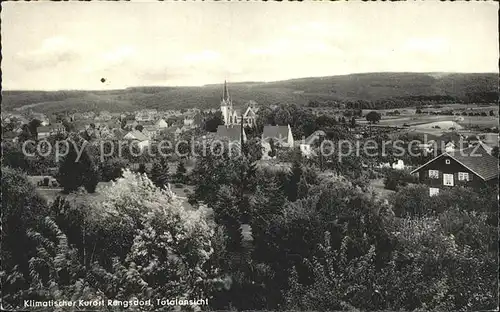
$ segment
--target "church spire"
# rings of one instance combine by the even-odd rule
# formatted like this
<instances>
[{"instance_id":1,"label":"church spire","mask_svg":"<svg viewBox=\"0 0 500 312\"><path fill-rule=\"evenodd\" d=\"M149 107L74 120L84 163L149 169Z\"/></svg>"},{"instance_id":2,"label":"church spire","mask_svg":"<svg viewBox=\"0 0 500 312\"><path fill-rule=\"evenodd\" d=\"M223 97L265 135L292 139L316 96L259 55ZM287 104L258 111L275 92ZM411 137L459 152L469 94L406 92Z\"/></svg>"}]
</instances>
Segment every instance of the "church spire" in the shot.
<instances>
[{"instance_id":1,"label":"church spire","mask_svg":"<svg viewBox=\"0 0 500 312\"><path fill-rule=\"evenodd\" d=\"M227 82L225 79L224 84L223 92L223 96L222 100L228 102L229 102L229 94L227 86Z\"/></svg>"}]
</instances>

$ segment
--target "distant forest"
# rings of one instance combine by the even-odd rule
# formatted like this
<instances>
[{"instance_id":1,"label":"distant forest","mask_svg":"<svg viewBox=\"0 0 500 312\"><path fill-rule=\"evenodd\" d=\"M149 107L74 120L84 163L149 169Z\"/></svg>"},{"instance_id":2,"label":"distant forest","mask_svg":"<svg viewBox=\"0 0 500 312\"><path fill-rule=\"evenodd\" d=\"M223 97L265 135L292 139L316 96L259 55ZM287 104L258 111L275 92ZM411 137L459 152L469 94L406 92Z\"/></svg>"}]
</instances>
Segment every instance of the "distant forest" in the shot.
<instances>
[{"instance_id":1,"label":"distant forest","mask_svg":"<svg viewBox=\"0 0 500 312\"><path fill-rule=\"evenodd\" d=\"M261 105L286 104L295 104L299 106L322 107L349 107L374 109L397 108L431 104L468 103L498 103L498 74L469 74L389 73L367 73L338 76L295 79L273 82L251 82L229 83L229 91L235 106L242 106L252 100ZM219 107L222 91L222 84L197 87L133 87L119 90L97 91L2 91L2 111L27 110L49 113L99 111L119 112L147 108L165 109L199 108L203 109Z\"/></svg>"},{"instance_id":2,"label":"distant forest","mask_svg":"<svg viewBox=\"0 0 500 312\"><path fill-rule=\"evenodd\" d=\"M391 98L381 99L373 101L361 100L349 101L310 101L307 106L310 107L324 107L356 109L390 109L395 108L418 107L426 105L447 104L485 104L498 103L499 92L476 92L474 93L468 93L463 97L456 97L448 95L424 95L404 96Z\"/></svg>"}]
</instances>

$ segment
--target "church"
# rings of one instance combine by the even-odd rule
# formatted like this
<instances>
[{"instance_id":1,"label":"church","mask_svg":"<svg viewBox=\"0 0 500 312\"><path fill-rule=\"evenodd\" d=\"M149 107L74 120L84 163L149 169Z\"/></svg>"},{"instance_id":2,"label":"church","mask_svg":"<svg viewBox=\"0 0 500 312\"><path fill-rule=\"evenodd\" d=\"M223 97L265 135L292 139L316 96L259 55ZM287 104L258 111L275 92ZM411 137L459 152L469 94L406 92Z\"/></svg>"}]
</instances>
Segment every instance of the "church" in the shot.
<instances>
[{"instance_id":1,"label":"church","mask_svg":"<svg viewBox=\"0 0 500 312\"><path fill-rule=\"evenodd\" d=\"M224 122L225 125L228 126L241 125L242 119L243 116L243 125L246 127L254 127L256 124L256 117L257 109L255 101L250 101L247 106L242 115L242 110L234 108L231 97L230 97L226 81L225 80L223 89L223 93L220 107Z\"/></svg>"}]
</instances>

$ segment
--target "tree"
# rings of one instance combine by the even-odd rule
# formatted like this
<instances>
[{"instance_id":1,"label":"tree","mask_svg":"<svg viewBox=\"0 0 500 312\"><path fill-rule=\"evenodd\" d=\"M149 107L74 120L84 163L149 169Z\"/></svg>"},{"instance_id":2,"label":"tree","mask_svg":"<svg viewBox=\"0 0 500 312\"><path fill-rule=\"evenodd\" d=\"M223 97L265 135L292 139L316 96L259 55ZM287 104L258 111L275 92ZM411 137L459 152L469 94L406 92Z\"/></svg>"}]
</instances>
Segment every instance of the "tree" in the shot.
<instances>
[{"instance_id":1,"label":"tree","mask_svg":"<svg viewBox=\"0 0 500 312\"><path fill-rule=\"evenodd\" d=\"M144 163L140 163L138 169L137 168L137 173L142 174L146 174L147 172L146 167Z\"/></svg>"},{"instance_id":2,"label":"tree","mask_svg":"<svg viewBox=\"0 0 500 312\"><path fill-rule=\"evenodd\" d=\"M353 116L350 121L350 126L353 128L357 127L356 126L356 120L354 116Z\"/></svg>"},{"instance_id":3,"label":"tree","mask_svg":"<svg viewBox=\"0 0 500 312\"><path fill-rule=\"evenodd\" d=\"M34 139L37 140L38 138L38 133L37 128L41 126L41 121L37 119L33 119L28 123L28 127L31 134Z\"/></svg>"},{"instance_id":4,"label":"tree","mask_svg":"<svg viewBox=\"0 0 500 312\"><path fill-rule=\"evenodd\" d=\"M219 125L223 125L224 123L223 117L221 112L218 112L214 113L210 113L205 120L204 125L204 129L208 132L216 132Z\"/></svg>"},{"instance_id":5,"label":"tree","mask_svg":"<svg viewBox=\"0 0 500 312\"><path fill-rule=\"evenodd\" d=\"M150 178L154 184L158 187L162 188L168 184L169 178L169 167L168 162L166 158L162 158L162 159L155 161L151 170L150 177Z\"/></svg>"},{"instance_id":6,"label":"tree","mask_svg":"<svg viewBox=\"0 0 500 312\"><path fill-rule=\"evenodd\" d=\"M292 165L291 174L290 172L287 188L287 194L288 198L290 201L294 201L297 199L299 182L301 178L302 174L302 167L301 160L299 156L300 155L296 155Z\"/></svg>"},{"instance_id":7,"label":"tree","mask_svg":"<svg viewBox=\"0 0 500 312\"><path fill-rule=\"evenodd\" d=\"M224 228L227 232L227 236L228 250L239 250L241 247L242 238L241 227L241 222L242 212L238 206L237 190L228 185L223 185L217 192L216 197L216 201L211 205L214 212L214 218L216 223L224 226Z\"/></svg>"},{"instance_id":8,"label":"tree","mask_svg":"<svg viewBox=\"0 0 500 312\"><path fill-rule=\"evenodd\" d=\"M28 180L26 175L18 169L14 169L6 167L2 167L2 259L2 266L5 268L9 267L12 268L16 265L20 265L22 271L27 271L27 262L33 254L31 254L24 249L29 245L26 230L29 228L34 228L40 220L49 215L48 208L45 204L45 200L38 194L34 186Z\"/></svg>"},{"instance_id":9,"label":"tree","mask_svg":"<svg viewBox=\"0 0 500 312\"><path fill-rule=\"evenodd\" d=\"M20 169L24 171L28 171L29 167L28 161L26 159L24 154L18 144L11 143L3 141L2 144L2 165L8 167L16 169Z\"/></svg>"},{"instance_id":10,"label":"tree","mask_svg":"<svg viewBox=\"0 0 500 312\"><path fill-rule=\"evenodd\" d=\"M417 108L415 112L417 114L422 114L422 110L419 108Z\"/></svg>"},{"instance_id":11,"label":"tree","mask_svg":"<svg viewBox=\"0 0 500 312\"><path fill-rule=\"evenodd\" d=\"M185 165L183 161L179 161L178 166L177 164L176 172L174 176L176 182L179 183L186 183L186 173L187 171Z\"/></svg>"},{"instance_id":12,"label":"tree","mask_svg":"<svg viewBox=\"0 0 500 312\"><path fill-rule=\"evenodd\" d=\"M128 162L124 159L116 157L111 158L105 160L105 161L100 164L101 177L103 181L107 182L110 181L115 180L120 177L122 176L122 171L128 166Z\"/></svg>"},{"instance_id":13,"label":"tree","mask_svg":"<svg viewBox=\"0 0 500 312\"><path fill-rule=\"evenodd\" d=\"M99 181L99 173L97 168L94 164L94 162L90 155L85 142L76 142L72 140L68 144L69 148L68 153L60 164L57 179L63 188L63 192L68 193L75 191L82 186L90 193L93 193ZM79 149L83 149L83 150L79 159L75 144L80 144Z\"/></svg>"},{"instance_id":14,"label":"tree","mask_svg":"<svg viewBox=\"0 0 500 312\"><path fill-rule=\"evenodd\" d=\"M142 132L144 128L144 126L139 124L135 127L135 130Z\"/></svg>"},{"instance_id":15,"label":"tree","mask_svg":"<svg viewBox=\"0 0 500 312\"><path fill-rule=\"evenodd\" d=\"M259 138L253 138L245 143L244 147L246 148L247 156L251 162L253 162L261 159L263 155L263 147Z\"/></svg>"},{"instance_id":16,"label":"tree","mask_svg":"<svg viewBox=\"0 0 500 312\"><path fill-rule=\"evenodd\" d=\"M65 117L62 121L62 123L65 129L65 131L69 133L69 132L73 132L75 131L75 127L73 123L72 123L66 118Z\"/></svg>"},{"instance_id":17,"label":"tree","mask_svg":"<svg viewBox=\"0 0 500 312\"><path fill-rule=\"evenodd\" d=\"M495 114L493 110L490 110L489 112L489 116L495 116Z\"/></svg>"},{"instance_id":18,"label":"tree","mask_svg":"<svg viewBox=\"0 0 500 312\"><path fill-rule=\"evenodd\" d=\"M370 123L374 124L379 122L381 118L381 114L375 111L370 111L366 116L366 120Z\"/></svg>"},{"instance_id":19,"label":"tree","mask_svg":"<svg viewBox=\"0 0 500 312\"><path fill-rule=\"evenodd\" d=\"M418 181L417 180L414 176L409 173L411 172L404 170L391 169L387 170L386 175L384 179L384 187L387 189L397 191L401 187L405 187L410 183L415 183Z\"/></svg>"},{"instance_id":20,"label":"tree","mask_svg":"<svg viewBox=\"0 0 500 312\"><path fill-rule=\"evenodd\" d=\"M499 158L499 148L500 147L497 146L493 147L493 148L491 152L492 156Z\"/></svg>"},{"instance_id":21,"label":"tree","mask_svg":"<svg viewBox=\"0 0 500 312\"><path fill-rule=\"evenodd\" d=\"M116 236L115 240L122 241L123 246L128 246L126 256L122 262L115 261L109 273L98 279L98 284L107 297L120 298L136 298L142 300L153 298L181 298L197 296L207 297L208 285L214 282L214 270L206 266L212 254L211 241L214 234L214 224L209 220L206 209L202 207L196 210L184 208L181 201L170 190L158 188L144 175L137 175L125 169L123 176L112 186L104 190L102 202L93 206L93 213L100 217L94 220L96 226L105 230L112 236L111 228L117 233L124 232L133 235L126 238ZM109 248L108 254L113 250Z\"/></svg>"}]
</instances>

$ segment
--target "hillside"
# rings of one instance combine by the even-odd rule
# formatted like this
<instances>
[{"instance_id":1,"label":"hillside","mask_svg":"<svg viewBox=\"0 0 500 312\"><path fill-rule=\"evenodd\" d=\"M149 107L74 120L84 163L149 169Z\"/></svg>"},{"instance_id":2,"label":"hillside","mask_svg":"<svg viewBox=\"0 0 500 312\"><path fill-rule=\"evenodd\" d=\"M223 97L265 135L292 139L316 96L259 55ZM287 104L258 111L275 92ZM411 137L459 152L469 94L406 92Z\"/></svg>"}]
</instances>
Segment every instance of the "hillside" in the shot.
<instances>
[{"instance_id":1,"label":"hillside","mask_svg":"<svg viewBox=\"0 0 500 312\"><path fill-rule=\"evenodd\" d=\"M230 84L230 93L236 105L252 100L260 104L293 103L304 105L311 101L335 101L358 100L372 101L399 97L445 95L461 99L472 93L487 93L498 92L498 75L494 74L430 73L366 73L338 76L305 78L271 82L246 82ZM222 85L208 85L201 87L133 87L121 90L99 91L2 91L2 111L33 109L33 111L52 113L63 111L95 111L106 110L114 112L143 108L167 109L196 107L201 108L218 108L222 89Z\"/></svg>"}]
</instances>

